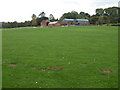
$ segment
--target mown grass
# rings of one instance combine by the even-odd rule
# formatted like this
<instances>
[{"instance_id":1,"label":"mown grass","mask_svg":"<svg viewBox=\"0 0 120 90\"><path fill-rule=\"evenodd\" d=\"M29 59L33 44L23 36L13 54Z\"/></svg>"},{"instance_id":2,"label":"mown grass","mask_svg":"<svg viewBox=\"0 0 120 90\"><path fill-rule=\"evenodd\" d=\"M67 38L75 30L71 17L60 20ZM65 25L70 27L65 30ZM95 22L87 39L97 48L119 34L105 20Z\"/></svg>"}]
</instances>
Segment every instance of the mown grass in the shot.
<instances>
[{"instance_id":1,"label":"mown grass","mask_svg":"<svg viewBox=\"0 0 120 90\"><path fill-rule=\"evenodd\" d=\"M104 26L99 27L97 26L78 26L74 27L49 27L39 28L41 27L33 28L26 28L4 29L3 31L3 88L114 88L118 87L118 37L118 27ZM47 68L49 67L56 67L63 68L63 70L55 69L57 70L49 69ZM108 73L106 72L100 72L104 70L112 71ZM10 64L14 64L15 65L10 65Z\"/></svg>"}]
</instances>

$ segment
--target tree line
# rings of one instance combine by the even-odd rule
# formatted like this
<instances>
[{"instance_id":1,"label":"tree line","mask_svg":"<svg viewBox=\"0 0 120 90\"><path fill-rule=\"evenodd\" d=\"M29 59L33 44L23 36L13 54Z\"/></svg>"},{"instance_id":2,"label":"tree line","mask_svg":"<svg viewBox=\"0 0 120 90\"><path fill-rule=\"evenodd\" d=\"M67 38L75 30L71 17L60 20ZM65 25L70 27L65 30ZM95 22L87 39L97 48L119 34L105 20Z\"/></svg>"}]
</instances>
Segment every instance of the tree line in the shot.
<instances>
[{"instance_id":1,"label":"tree line","mask_svg":"<svg viewBox=\"0 0 120 90\"><path fill-rule=\"evenodd\" d=\"M88 14L90 13L83 12L79 12L79 13L75 11L68 12L63 14L60 18L61 19L55 19L55 18L52 13L51 15L50 13L49 17L46 17L46 16L45 12L41 12L37 17L34 13L31 17L31 20L30 21L20 22L20 23L16 21L12 22L2 22L2 27L5 28L9 28L20 27L35 26L40 26L40 22L43 20L50 20L51 22L56 21L60 21L66 18L67 19L88 19L90 22L90 24L97 25L101 25L105 24L107 25L112 24L116 24L120 23L120 7L110 7L108 8L104 8L106 9L100 8L98 8L94 11L97 12L93 15Z\"/></svg>"}]
</instances>

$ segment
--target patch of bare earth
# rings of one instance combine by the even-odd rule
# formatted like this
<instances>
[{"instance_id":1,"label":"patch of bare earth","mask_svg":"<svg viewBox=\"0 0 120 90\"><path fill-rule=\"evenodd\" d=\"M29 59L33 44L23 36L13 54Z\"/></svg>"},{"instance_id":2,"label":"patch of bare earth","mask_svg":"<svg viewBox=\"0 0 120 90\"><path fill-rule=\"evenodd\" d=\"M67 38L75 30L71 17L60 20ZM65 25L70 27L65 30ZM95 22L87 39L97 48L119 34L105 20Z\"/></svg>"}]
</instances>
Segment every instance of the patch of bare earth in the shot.
<instances>
[{"instance_id":1,"label":"patch of bare earth","mask_svg":"<svg viewBox=\"0 0 120 90\"><path fill-rule=\"evenodd\" d=\"M9 66L16 67L18 65L16 64L9 64Z\"/></svg>"},{"instance_id":2,"label":"patch of bare earth","mask_svg":"<svg viewBox=\"0 0 120 90\"><path fill-rule=\"evenodd\" d=\"M64 68L56 67L48 67L48 69L59 70L64 70Z\"/></svg>"},{"instance_id":3,"label":"patch of bare earth","mask_svg":"<svg viewBox=\"0 0 120 90\"><path fill-rule=\"evenodd\" d=\"M108 73L112 73L112 71L110 70L101 70L101 72Z\"/></svg>"},{"instance_id":4,"label":"patch of bare earth","mask_svg":"<svg viewBox=\"0 0 120 90\"><path fill-rule=\"evenodd\" d=\"M45 71L52 70L50 71L54 72L54 70L64 70L64 68L56 67L49 67L47 68L42 68L41 71Z\"/></svg>"},{"instance_id":5,"label":"patch of bare earth","mask_svg":"<svg viewBox=\"0 0 120 90\"><path fill-rule=\"evenodd\" d=\"M36 69L36 67L31 67L31 69Z\"/></svg>"},{"instance_id":6,"label":"patch of bare earth","mask_svg":"<svg viewBox=\"0 0 120 90\"><path fill-rule=\"evenodd\" d=\"M47 71L49 69L41 69L41 71Z\"/></svg>"}]
</instances>

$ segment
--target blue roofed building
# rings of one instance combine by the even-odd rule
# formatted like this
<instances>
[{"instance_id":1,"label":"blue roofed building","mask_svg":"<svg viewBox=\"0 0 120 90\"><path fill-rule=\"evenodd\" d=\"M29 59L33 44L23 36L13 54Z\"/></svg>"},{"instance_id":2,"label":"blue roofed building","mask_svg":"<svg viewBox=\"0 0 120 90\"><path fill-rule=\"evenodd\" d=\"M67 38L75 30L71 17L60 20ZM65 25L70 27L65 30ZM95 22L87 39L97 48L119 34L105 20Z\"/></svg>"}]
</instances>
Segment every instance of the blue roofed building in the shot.
<instances>
[{"instance_id":1,"label":"blue roofed building","mask_svg":"<svg viewBox=\"0 0 120 90\"><path fill-rule=\"evenodd\" d=\"M63 19L62 22L74 22L76 20L74 19Z\"/></svg>"},{"instance_id":2,"label":"blue roofed building","mask_svg":"<svg viewBox=\"0 0 120 90\"><path fill-rule=\"evenodd\" d=\"M64 19L60 22L61 24L62 25L89 25L89 20L87 19Z\"/></svg>"}]
</instances>

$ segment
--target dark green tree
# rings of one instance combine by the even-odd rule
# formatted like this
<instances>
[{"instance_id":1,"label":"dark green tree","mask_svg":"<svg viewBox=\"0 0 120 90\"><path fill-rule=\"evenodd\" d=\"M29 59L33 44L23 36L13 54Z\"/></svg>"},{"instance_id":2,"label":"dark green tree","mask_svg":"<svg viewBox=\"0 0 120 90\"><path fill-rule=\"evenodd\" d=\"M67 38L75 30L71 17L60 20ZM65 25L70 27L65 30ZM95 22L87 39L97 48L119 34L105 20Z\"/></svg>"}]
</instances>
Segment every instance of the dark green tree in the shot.
<instances>
[{"instance_id":1,"label":"dark green tree","mask_svg":"<svg viewBox=\"0 0 120 90\"><path fill-rule=\"evenodd\" d=\"M104 13L104 9L103 8L99 8L97 9L96 10L96 15L103 15Z\"/></svg>"},{"instance_id":2,"label":"dark green tree","mask_svg":"<svg viewBox=\"0 0 120 90\"><path fill-rule=\"evenodd\" d=\"M48 17L40 17L42 18L37 17L36 22L37 20L37 25L39 26L42 20L48 20Z\"/></svg>"},{"instance_id":3,"label":"dark green tree","mask_svg":"<svg viewBox=\"0 0 120 90\"><path fill-rule=\"evenodd\" d=\"M75 11L70 11L72 12L64 13L60 19L61 20L66 19L64 18L69 19L77 19L78 17L78 13Z\"/></svg>"},{"instance_id":4,"label":"dark green tree","mask_svg":"<svg viewBox=\"0 0 120 90\"><path fill-rule=\"evenodd\" d=\"M79 17L77 18L84 19L89 19L90 17L90 15L89 14L84 12L80 12L79 15Z\"/></svg>"},{"instance_id":5,"label":"dark green tree","mask_svg":"<svg viewBox=\"0 0 120 90\"><path fill-rule=\"evenodd\" d=\"M39 15L39 18L45 17L45 12L41 12Z\"/></svg>"},{"instance_id":6,"label":"dark green tree","mask_svg":"<svg viewBox=\"0 0 120 90\"><path fill-rule=\"evenodd\" d=\"M49 20L52 22L56 20L55 19L53 15L54 14L50 14L49 16Z\"/></svg>"}]
</instances>

